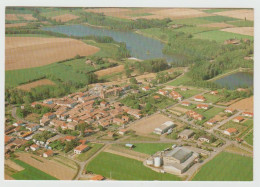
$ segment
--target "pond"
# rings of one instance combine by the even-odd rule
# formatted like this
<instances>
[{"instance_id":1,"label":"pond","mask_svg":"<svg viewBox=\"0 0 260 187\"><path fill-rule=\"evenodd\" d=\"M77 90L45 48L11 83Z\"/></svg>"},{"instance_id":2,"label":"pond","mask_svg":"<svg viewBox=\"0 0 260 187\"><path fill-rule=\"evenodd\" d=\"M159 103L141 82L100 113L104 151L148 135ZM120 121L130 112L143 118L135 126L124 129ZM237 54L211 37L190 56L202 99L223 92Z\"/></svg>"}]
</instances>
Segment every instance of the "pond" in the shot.
<instances>
[{"instance_id":1,"label":"pond","mask_svg":"<svg viewBox=\"0 0 260 187\"><path fill-rule=\"evenodd\" d=\"M169 62L173 62L174 58L173 56L163 54L162 50L163 50L164 45L161 41L148 37L129 31L119 31L102 28L95 27L84 25L66 25L64 26L60 26L46 27L42 28L43 30L61 33L63 34L75 36L88 36L92 35L97 36L108 36L112 37L115 41L120 42L125 42L128 50L130 51L131 56L142 60L158 58L164 58Z\"/></svg>"},{"instance_id":2,"label":"pond","mask_svg":"<svg viewBox=\"0 0 260 187\"><path fill-rule=\"evenodd\" d=\"M238 72L226 76L216 80L214 82L220 85L229 89L235 89L241 87L249 87L253 86L253 73L245 72Z\"/></svg>"}]
</instances>

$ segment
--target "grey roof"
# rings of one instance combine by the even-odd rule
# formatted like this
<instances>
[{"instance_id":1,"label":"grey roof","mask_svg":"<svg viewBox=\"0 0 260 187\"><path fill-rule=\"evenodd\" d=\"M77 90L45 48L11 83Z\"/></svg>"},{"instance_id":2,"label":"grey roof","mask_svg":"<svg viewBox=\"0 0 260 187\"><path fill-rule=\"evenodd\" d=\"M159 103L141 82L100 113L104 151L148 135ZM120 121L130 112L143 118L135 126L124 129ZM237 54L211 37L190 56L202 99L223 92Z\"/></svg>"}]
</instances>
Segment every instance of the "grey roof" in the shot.
<instances>
[{"instance_id":1,"label":"grey roof","mask_svg":"<svg viewBox=\"0 0 260 187\"><path fill-rule=\"evenodd\" d=\"M166 154L165 156L173 157L178 160L181 160L187 157L187 155L191 153L192 151L189 150L185 148L178 147L174 149L173 150L167 153Z\"/></svg>"}]
</instances>

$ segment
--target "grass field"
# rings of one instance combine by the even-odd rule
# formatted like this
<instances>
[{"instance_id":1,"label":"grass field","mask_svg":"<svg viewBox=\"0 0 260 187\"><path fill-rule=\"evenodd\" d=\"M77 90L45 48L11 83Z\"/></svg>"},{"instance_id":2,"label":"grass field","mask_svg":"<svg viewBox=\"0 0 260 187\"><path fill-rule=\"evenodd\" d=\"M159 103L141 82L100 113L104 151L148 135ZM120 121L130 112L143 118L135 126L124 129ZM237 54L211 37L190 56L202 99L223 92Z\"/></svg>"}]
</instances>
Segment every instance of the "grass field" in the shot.
<instances>
[{"instance_id":1,"label":"grass field","mask_svg":"<svg viewBox=\"0 0 260 187\"><path fill-rule=\"evenodd\" d=\"M253 27L254 26L254 22L253 21L245 20L240 20L236 21L228 22L229 24L239 27Z\"/></svg>"},{"instance_id":2,"label":"grass field","mask_svg":"<svg viewBox=\"0 0 260 187\"><path fill-rule=\"evenodd\" d=\"M182 95L185 99L188 98L189 98L202 92L201 90L195 89L190 89L186 91L181 91L180 89L176 89L176 91Z\"/></svg>"},{"instance_id":3,"label":"grass field","mask_svg":"<svg viewBox=\"0 0 260 187\"><path fill-rule=\"evenodd\" d=\"M138 143L133 145L137 146L133 148L133 150L139 152L151 155L157 152L157 151L161 151L167 148L172 146L174 144L168 143Z\"/></svg>"},{"instance_id":4,"label":"grass field","mask_svg":"<svg viewBox=\"0 0 260 187\"><path fill-rule=\"evenodd\" d=\"M116 155L110 153L102 152L89 163L86 167L87 171L92 171L93 173L102 175L108 178L112 177L110 178L117 180L162 180L171 181L182 180L178 177L173 175L168 174L164 174L156 172L144 166L142 162L132 159Z\"/></svg>"},{"instance_id":5,"label":"grass field","mask_svg":"<svg viewBox=\"0 0 260 187\"><path fill-rule=\"evenodd\" d=\"M118 47L116 44L106 43L97 43L91 40L86 40L85 42L88 44L95 46L101 49L96 53L92 56L105 57L110 57L115 58L117 53Z\"/></svg>"},{"instance_id":6,"label":"grass field","mask_svg":"<svg viewBox=\"0 0 260 187\"><path fill-rule=\"evenodd\" d=\"M25 169L10 176L17 180L56 180L58 179L45 173L25 163L19 160L14 160L15 163L18 164L24 168L26 168Z\"/></svg>"},{"instance_id":7,"label":"grass field","mask_svg":"<svg viewBox=\"0 0 260 187\"><path fill-rule=\"evenodd\" d=\"M248 133L244 139L247 143L253 146L253 132L252 130L249 134Z\"/></svg>"},{"instance_id":8,"label":"grass field","mask_svg":"<svg viewBox=\"0 0 260 187\"><path fill-rule=\"evenodd\" d=\"M173 21L169 23L169 25L176 24L181 24L190 25L194 25L205 24L212 23L212 21L200 19L198 18L191 18L189 19L181 19L173 20Z\"/></svg>"},{"instance_id":9,"label":"grass field","mask_svg":"<svg viewBox=\"0 0 260 187\"><path fill-rule=\"evenodd\" d=\"M239 34L232 33L221 31L215 30L217 31L211 31L205 32L194 34L194 38L204 39L211 40L215 40L215 41L223 43L226 40L234 38L238 39L242 39L246 38L252 40L253 40L253 37L252 36L248 36Z\"/></svg>"},{"instance_id":10,"label":"grass field","mask_svg":"<svg viewBox=\"0 0 260 187\"><path fill-rule=\"evenodd\" d=\"M185 85L186 82L191 81L191 78L186 75L185 75L183 76L182 76L168 83L168 85L172 86L176 86Z\"/></svg>"},{"instance_id":11,"label":"grass field","mask_svg":"<svg viewBox=\"0 0 260 187\"><path fill-rule=\"evenodd\" d=\"M90 149L84 153L78 155L77 158L79 161L84 161L88 159L93 155L100 149L103 147L103 144L90 144L88 145L92 148Z\"/></svg>"},{"instance_id":12,"label":"grass field","mask_svg":"<svg viewBox=\"0 0 260 187\"><path fill-rule=\"evenodd\" d=\"M187 27L182 27L177 29L173 29L176 30L174 31L187 33L194 34L208 31L216 30L220 29L216 27L200 27L190 26L192 27L185 26Z\"/></svg>"},{"instance_id":13,"label":"grass field","mask_svg":"<svg viewBox=\"0 0 260 187\"><path fill-rule=\"evenodd\" d=\"M212 22L220 22L235 21L239 19L223 16L210 16L208 17L201 17L197 19L199 19L206 20Z\"/></svg>"},{"instance_id":14,"label":"grass field","mask_svg":"<svg viewBox=\"0 0 260 187\"><path fill-rule=\"evenodd\" d=\"M213 13L218 12L227 11L231 9L217 8L212 8L214 9L210 9L202 10L207 13Z\"/></svg>"},{"instance_id":15,"label":"grass field","mask_svg":"<svg viewBox=\"0 0 260 187\"><path fill-rule=\"evenodd\" d=\"M209 119L213 117L219 113L225 110L223 108L213 107L212 108L204 112L203 111L203 116L208 119Z\"/></svg>"},{"instance_id":16,"label":"grass field","mask_svg":"<svg viewBox=\"0 0 260 187\"><path fill-rule=\"evenodd\" d=\"M195 181L249 181L253 180L253 160L252 158L239 155L231 153L223 152L222 152L213 159L203 166L193 179Z\"/></svg>"},{"instance_id":17,"label":"grass field","mask_svg":"<svg viewBox=\"0 0 260 187\"><path fill-rule=\"evenodd\" d=\"M219 101L220 97L221 96L209 94L205 94L203 95L206 99L207 103L215 103Z\"/></svg>"}]
</instances>

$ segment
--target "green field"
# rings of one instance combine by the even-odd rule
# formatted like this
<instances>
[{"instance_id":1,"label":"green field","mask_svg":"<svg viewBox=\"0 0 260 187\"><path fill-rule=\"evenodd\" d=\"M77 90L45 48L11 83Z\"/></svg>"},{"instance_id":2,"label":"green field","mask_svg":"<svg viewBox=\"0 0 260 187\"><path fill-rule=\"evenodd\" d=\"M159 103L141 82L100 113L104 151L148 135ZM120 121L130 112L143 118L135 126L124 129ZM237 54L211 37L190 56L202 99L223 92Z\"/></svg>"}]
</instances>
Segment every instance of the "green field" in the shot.
<instances>
[{"instance_id":1,"label":"green field","mask_svg":"<svg viewBox=\"0 0 260 187\"><path fill-rule=\"evenodd\" d=\"M189 98L202 92L201 90L195 89L188 89L187 91L183 91L179 89L176 89L177 92L181 94L184 98L184 99Z\"/></svg>"},{"instance_id":2,"label":"green field","mask_svg":"<svg viewBox=\"0 0 260 187\"><path fill-rule=\"evenodd\" d=\"M209 119L215 116L221 112L225 111L224 110L223 108L214 107L210 108L209 110L207 110L201 114L206 118Z\"/></svg>"},{"instance_id":3,"label":"green field","mask_svg":"<svg viewBox=\"0 0 260 187\"><path fill-rule=\"evenodd\" d=\"M191 78L186 75L179 77L176 79L168 83L167 85L174 86L186 85L185 84L185 83L191 81Z\"/></svg>"},{"instance_id":4,"label":"green field","mask_svg":"<svg viewBox=\"0 0 260 187\"><path fill-rule=\"evenodd\" d=\"M185 26L187 27L183 27L176 29L174 29L176 30L174 31L187 33L194 34L208 31L216 30L220 29L216 27L203 27L189 26Z\"/></svg>"},{"instance_id":5,"label":"green field","mask_svg":"<svg viewBox=\"0 0 260 187\"><path fill-rule=\"evenodd\" d=\"M87 171L90 171L96 174L99 174L106 177L107 178L111 178L117 180L158 180L171 181L182 180L178 177L167 173L164 174L156 172L144 166L142 162L132 159L116 155L110 153L102 152L89 163L86 168Z\"/></svg>"},{"instance_id":6,"label":"green field","mask_svg":"<svg viewBox=\"0 0 260 187\"><path fill-rule=\"evenodd\" d=\"M206 102L209 103L215 103L219 101L220 97L219 95L215 95L209 94L208 93L203 95L206 99Z\"/></svg>"},{"instance_id":7,"label":"green field","mask_svg":"<svg viewBox=\"0 0 260 187\"><path fill-rule=\"evenodd\" d=\"M72 10L66 9L60 9L62 8L59 9L50 11L46 11L39 13L43 16L49 18L65 14L67 14L80 15L81 12L82 14L83 10L81 9L76 9Z\"/></svg>"},{"instance_id":8,"label":"green field","mask_svg":"<svg viewBox=\"0 0 260 187\"><path fill-rule=\"evenodd\" d=\"M168 24L170 25L175 24L179 24L192 25L207 24L212 23L212 21L200 19L198 18L185 18L187 19L183 19L171 20L173 21Z\"/></svg>"},{"instance_id":9,"label":"green field","mask_svg":"<svg viewBox=\"0 0 260 187\"><path fill-rule=\"evenodd\" d=\"M252 158L239 155L231 153L223 152L220 153L220 154L203 166L193 179L193 181L252 181L253 179L253 160Z\"/></svg>"},{"instance_id":10,"label":"green field","mask_svg":"<svg viewBox=\"0 0 260 187\"><path fill-rule=\"evenodd\" d=\"M83 153L78 155L77 158L79 161L83 161L87 160L92 156L99 150L103 147L103 144L90 144L88 145L92 148L87 151Z\"/></svg>"},{"instance_id":11,"label":"green field","mask_svg":"<svg viewBox=\"0 0 260 187\"><path fill-rule=\"evenodd\" d=\"M235 21L229 22L227 23L238 27L253 27L254 26L254 22L253 21L245 20L238 20L240 21Z\"/></svg>"},{"instance_id":12,"label":"green field","mask_svg":"<svg viewBox=\"0 0 260 187\"><path fill-rule=\"evenodd\" d=\"M252 130L249 134L248 133L244 139L247 143L253 146L253 132Z\"/></svg>"},{"instance_id":13,"label":"green field","mask_svg":"<svg viewBox=\"0 0 260 187\"><path fill-rule=\"evenodd\" d=\"M194 38L203 39L211 40L215 40L215 41L223 43L225 40L237 38L235 39L242 39L246 38L252 40L253 40L253 36L250 36L238 34L232 33L221 31L215 30L217 31L211 31L205 32L194 34Z\"/></svg>"},{"instance_id":14,"label":"green field","mask_svg":"<svg viewBox=\"0 0 260 187\"><path fill-rule=\"evenodd\" d=\"M14 160L15 163L18 164L24 168L26 168L25 169L16 173L11 176L12 177L17 180L58 180L58 179L54 177L49 175L46 173L31 166L25 163L20 160Z\"/></svg>"},{"instance_id":15,"label":"green field","mask_svg":"<svg viewBox=\"0 0 260 187\"><path fill-rule=\"evenodd\" d=\"M235 21L239 19L224 16L220 16L216 15L218 16L212 16L204 17L200 17L197 19L208 20L206 21L216 22L220 22Z\"/></svg>"},{"instance_id":16,"label":"green field","mask_svg":"<svg viewBox=\"0 0 260 187\"><path fill-rule=\"evenodd\" d=\"M218 12L229 11L233 9L231 9L217 8L213 8L215 9L211 9L203 10L203 12L209 13L213 13Z\"/></svg>"},{"instance_id":17,"label":"green field","mask_svg":"<svg viewBox=\"0 0 260 187\"><path fill-rule=\"evenodd\" d=\"M154 15L151 13L137 13L135 14L130 14L131 17L136 17L147 16Z\"/></svg>"},{"instance_id":18,"label":"green field","mask_svg":"<svg viewBox=\"0 0 260 187\"><path fill-rule=\"evenodd\" d=\"M136 143L138 144L133 144L136 146L132 149L135 151L151 155L157 152L157 151L161 151L167 148L172 146L174 144L168 143Z\"/></svg>"}]
</instances>

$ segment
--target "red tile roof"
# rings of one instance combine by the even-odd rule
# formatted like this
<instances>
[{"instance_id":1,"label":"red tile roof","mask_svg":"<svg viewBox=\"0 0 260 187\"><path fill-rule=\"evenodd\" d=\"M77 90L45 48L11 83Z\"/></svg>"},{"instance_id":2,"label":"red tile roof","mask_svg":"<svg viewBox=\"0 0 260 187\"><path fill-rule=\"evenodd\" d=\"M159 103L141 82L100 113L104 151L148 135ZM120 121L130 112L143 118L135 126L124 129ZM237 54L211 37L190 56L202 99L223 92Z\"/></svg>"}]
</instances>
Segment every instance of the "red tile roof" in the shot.
<instances>
[{"instance_id":1,"label":"red tile roof","mask_svg":"<svg viewBox=\"0 0 260 187\"><path fill-rule=\"evenodd\" d=\"M75 150L82 151L86 149L88 146L89 145L82 144L78 146L73 150Z\"/></svg>"}]
</instances>

